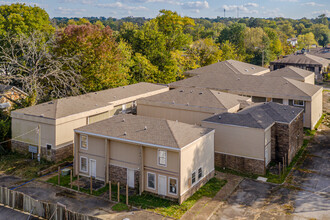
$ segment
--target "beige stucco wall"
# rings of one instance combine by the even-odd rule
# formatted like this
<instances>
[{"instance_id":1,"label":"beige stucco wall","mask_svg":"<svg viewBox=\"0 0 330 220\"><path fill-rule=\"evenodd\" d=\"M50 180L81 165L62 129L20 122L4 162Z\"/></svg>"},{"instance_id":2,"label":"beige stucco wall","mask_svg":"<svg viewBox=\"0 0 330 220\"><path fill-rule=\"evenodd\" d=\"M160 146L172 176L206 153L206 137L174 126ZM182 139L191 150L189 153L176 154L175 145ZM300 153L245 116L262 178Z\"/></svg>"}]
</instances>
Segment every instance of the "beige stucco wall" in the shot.
<instances>
[{"instance_id":1,"label":"beige stucco wall","mask_svg":"<svg viewBox=\"0 0 330 220\"><path fill-rule=\"evenodd\" d=\"M305 78L305 83L313 84L314 86L315 82L315 74L314 73L309 76Z\"/></svg>"},{"instance_id":2,"label":"beige stucco wall","mask_svg":"<svg viewBox=\"0 0 330 220\"><path fill-rule=\"evenodd\" d=\"M137 115L153 117L157 118L161 118L174 121L178 120L180 122L191 124L196 124L200 125L202 120L203 120L212 116L213 116L213 113L201 112L197 111L193 111L181 109L177 109L166 107L152 106L150 105L138 104L137 111Z\"/></svg>"},{"instance_id":3,"label":"beige stucco wall","mask_svg":"<svg viewBox=\"0 0 330 220\"><path fill-rule=\"evenodd\" d=\"M322 104L323 98L323 89L320 90L320 91L315 94L312 98L311 113L311 120L312 128L314 128L314 127L320 118L321 118L323 109L323 102Z\"/></svg>"},{"instance_id":4,"label":"beige stucco wall","mask_svg":"<svg viewBox=\"0 0 330 220\"><path fill-rule=\"evenodd\" d=\"M212 131L191 144L183 149L182 149L180 158L181 162L180 191L180 195L183 195L187 190L191 188L191 176L193 171L196 171L196 184L199 181L198 176L198 169L202 166L203 173L203 177L205 176L214 170L214 132Z\"/></svg>"},{"instance_id":5,"label":"beige stucco wall","mask_svg":"<svg viewBox=\"0 0 330 220\"><path fill-rule=\"evenodd\" d=\"M237 155L243 157L254 159L264 160L265 133L265 130L261 129L252 128L221 124L202 121L202 127L215 128L214 146L215 152L233 155Z\"/></svg>"},{"instance_id":6,"label":"beige stucco wall","mask_svg":"<svg viewBox=\"0 0 330 220\"><path fill-rule=\"evenodd\" d=\"M38 145L38 134L37 130L32 131L32 130L37 128L39 124L40 125L41 131L41 146L46 148L46 144L51 144L53 148L55 145L55 129L54 120L49 119L45 119L39 120L39 122L32 117L33 116L27 117L23 115L22 114L20 118L12 118L12 138L15 140L30 144L36 146ZM26 134L24 135L22 137L22 134Z\"/></svg>"}]
</instances>

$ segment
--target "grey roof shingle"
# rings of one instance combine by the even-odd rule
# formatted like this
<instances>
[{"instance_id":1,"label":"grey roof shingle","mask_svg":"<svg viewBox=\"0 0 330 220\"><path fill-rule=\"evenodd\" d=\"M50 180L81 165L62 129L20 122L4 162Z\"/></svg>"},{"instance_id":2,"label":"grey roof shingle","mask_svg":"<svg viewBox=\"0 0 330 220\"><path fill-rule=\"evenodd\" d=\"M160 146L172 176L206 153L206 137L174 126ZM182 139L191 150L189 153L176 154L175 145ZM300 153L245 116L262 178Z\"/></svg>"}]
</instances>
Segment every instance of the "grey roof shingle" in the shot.
<instances>
[{"instance_id":1,"label":"grey roof shingle","mask_svg":"<svg viewBox=\"0 0 330 220\"><path fill-rule=\"evenodd\" d=\"M26 108L17 110L14 112L37 116L43 115L45 117L55 119L95 109L112 105L112 103L117 101L123 99L162 89L166 88L166 86L148 83L140 83L131 85L95 92L82 95L69 97L58 99L45 103L40 104Z\"/></svg>"},{"instance_id":2,"label":"grey roof shingle","mask_svg":"<svg viewBox=\"0 0 330 220\"><path fill-rule=\"evenodd\" d=\"M247 127L256 128L266 129L275 122L284 123L289 123L297 117L304 110L301 108L295 107L272 102L266 103L259 103L246 108L238 113L224 113L208 118L203 121L209 122Z\"/></svg>"},{"instance_id":3,"label":"grey roof shingle","mask_svg":"<svg viewBox=\"0 0 330 220\"><path fill-rule=\"evenodd\" d=\"M228 61L224 61L216 63L206 66L192 70L190 70L186 72L190 75L197 75L206 73L223 74L241 74L252 75L261 72L266 71L269 69L263 67L250 64L234 60L226 60Z\"/></svg>"},{"instance_id":4,"label":"grey roof shingle","mask_svg":"<svg viewBox=\"0 0 330 220\"><path fill-rule=\"evenodd\" d=\"M181 148L189 144L212 131L214 129L203 128L199 126L187 124L179 122L156 118L141 116L127 114L126 116L121 114L105 120L101 121L80 128L74 129L77 131L84 132L92 134L101 135L109 137L125 139L126 140L139 142L176 148Z\"/></svg>"},{"instance_id":5,"label":"grey roof shingle","mask_svg":"<svg viewBox=\"0 0 330 220\"><path fill-rule=\"evenodd\" d=\"M221 91L226 91L238 94L247 94L253 96L258 96L288 99L296 99L309 101L311 100L311 96L318 92L322 87L282 77L259 76L238 74L222 73L224 74L216 74L209 72L189 78L168 84L172 88L187 87L206 88Z\"/></svg>"},{"instance_id":6,"label":"grey roof shingle","mask_svg":"<svg viewBox=\"0 0 330 220\"><path fill-rule=\"evenodd\" d=\"M159 94L141 99L138 100L138 104L143 103L147 104L150 103L158 103L163 104L174 107L195 108L202 108L207 109L216 113L222 112L241 104L245 104L246 101L250 99L250 98L227 93L223 92L201 88L178 88Z\"/></svg>"},{"instance_id":7,"label":"grey roof shingle","mask_svg":"<svg viewBox=\"0 0 330 220\"><path fill-rule=\"evenodd\" d=\"M279 59L275 61L270 62L270 64L290 64L294 65L296 64L315 65L321 65L327 67L330 63L330 61L326 59L316 56L309 54L292 54L294 55L289 55L281 59Z\"/></svg>"},{"instance_id":8,"label":"grey roof shingle","mask_svg":"<svg viewBox=\"0 0 330 220\"><path fill-rule=\"evenodd\" d=\"M292 78L290 79L304 80L305 78L314 74L313 72L299 68L291 66L286 66L286 67L265 73L263 76L274 76Z\"/></svg>"},{"instance_id":9,"label":"grey roof shingle","mask_svg":"<svg viewBox=\"0 0 330 220\"><path fill-rule=\"evenodd\" d=\"M325 59L328 59L329 61L330 57L330 48L314 48L313 50L313 48L309 50L308 54L310 54L316 56L321 57Z\"/></svg>"}]
</instances>

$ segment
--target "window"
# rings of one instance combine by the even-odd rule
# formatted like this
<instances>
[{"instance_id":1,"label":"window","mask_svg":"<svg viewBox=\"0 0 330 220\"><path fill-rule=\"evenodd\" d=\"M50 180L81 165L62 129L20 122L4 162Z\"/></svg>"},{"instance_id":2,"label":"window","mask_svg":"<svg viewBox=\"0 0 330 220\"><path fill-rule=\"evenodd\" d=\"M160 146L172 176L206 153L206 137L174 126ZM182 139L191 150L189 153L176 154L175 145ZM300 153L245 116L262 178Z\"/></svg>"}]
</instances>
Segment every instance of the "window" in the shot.
<instances>
[{"instance_id":1,"label":"window","mask_svg":"<svg viewBox=\"0 0 330 220\"><path fill-rule=\"evenodd\" d=\"M80 135L80 148L83 149L87 150L88 148L88 136L86 135Z\"/></svg>"},{"instance_id":2,"label":"window","mask_svg":"<svg viewBox=\"0 0 330 220\"><path fill-rule=\"evenodd\" d=\"M147 187L151 189L155 189L155 184L156 186L155 181L155 174L153 173L149 173L148 171L147 176L148 180Z\"/></svg>"},{"instance_id":3,"label":"window","mask_svg":"<svg viewBox=\"0 0 330 220\"><path fill-rule=\"evenodd\" d=\"M175 194L176 196L177 192L177 179L175 178L169 177L169 193L171 194Z\"/></svg>"},{"instance_id":4,"label":"window","mask_svg":"<svg viewBox=\"0 0 330 220\"><path fill-rule=\"evenodd\" d=\"M87 173L88 171L88 159L85 157L81 156L80 159L80 171Z\"/></svg>"},{"instance_id":5,"label":"window","mask_svg":"<svg viewBox=\"0 0 330 220\"><path fill-rule=\"evenodd\" d=\"M300 100L294 100L293 103L294 106L304 106L304 101Z\"/></svg>"},{"instance_id":6,"label":"window","mask_svg":"<svg viewBox=\"0 0 330 220\"><path fill-rule=\"evenodd\" d=\"M262 97L252 96L252 102L258 103L259 102L266 102L266 98L264 97Z\"/></svg>"},{"instance_id":7,"label":"window","mask_svg":"<svg viewBox=\"0 0 330 220\"><path fill-rule=\"evenodd\" d=\"M195 170L192 174L192 185L196 183L196 173Z\"/></svg>"},{"instance_id":8,"label":"window","mask_svg":"<svg viewBox=\"0 0 330 220\"><path fill-rule=\"evenodd\" d=\"M272 100L273 102L283 104L283 99L273 98Z\"/></svg>"},{"instance_id":9,"label":"window","mask_svg":"<svg viewBox=\"0 0 330 220\"><path fill-rule=\"evenodd\" d=\"M167 164L167 151L165 150L158 150L158 165L161 166L165 166L166 168Z\"/></svg>"},{"instance_id":10,"label":"window","mask_svg":"<svg viewBox=\"0 0 330 220\"><path fill-rule=\"evenodd\" d=\"M50 144L46 144L47 154L49 156L51 156L51 151L52 145Z\"/></svg>"},{"instance_id":11,"label":"window","mask_svg":"<svg viewBox=\"0 0 330 220\"><path fill-rule=\"evenodd\" d=\"M203 176L203 171L201 166L198 170L198 179L200 180Z\"/></svg>"},{"instance_id":12,"label":"window","mask_svg":"<svg viewBox=\"0 0 330 220\"><path fill-rule=\"evenodd\" d=\"M267 103L268 102L271 102L272 100L272 98L266 98Z\"/></svg>"}]
</instances>

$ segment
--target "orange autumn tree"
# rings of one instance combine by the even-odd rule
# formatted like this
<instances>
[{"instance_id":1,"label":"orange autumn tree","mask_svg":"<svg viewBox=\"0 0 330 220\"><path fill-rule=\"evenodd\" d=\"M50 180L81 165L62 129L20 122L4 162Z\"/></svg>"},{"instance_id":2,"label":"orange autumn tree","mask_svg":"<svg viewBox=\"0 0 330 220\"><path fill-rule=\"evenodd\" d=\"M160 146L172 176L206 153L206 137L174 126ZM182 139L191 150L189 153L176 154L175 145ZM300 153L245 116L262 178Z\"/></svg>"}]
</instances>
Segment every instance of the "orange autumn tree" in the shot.
<instances>
[{"instance_id":1,"label":"orange autumn tree","mask_svg":"<svg viewBox=\"0 0 330 220\"><path fill-rule=\"evenodd\" d=\"M129 73L129 68L123 65L125 57L116 40L110 27L103 27L99 25L85 24L79 25L69 25L64 29L57 32L57 47L55 50L58 56L71 57L76 57L77 61L75 68L76 72L80 74L83 79L82 81L84 88L87 92L101 90L126 85L128 84Z\"/></svg>"}]
</instances>

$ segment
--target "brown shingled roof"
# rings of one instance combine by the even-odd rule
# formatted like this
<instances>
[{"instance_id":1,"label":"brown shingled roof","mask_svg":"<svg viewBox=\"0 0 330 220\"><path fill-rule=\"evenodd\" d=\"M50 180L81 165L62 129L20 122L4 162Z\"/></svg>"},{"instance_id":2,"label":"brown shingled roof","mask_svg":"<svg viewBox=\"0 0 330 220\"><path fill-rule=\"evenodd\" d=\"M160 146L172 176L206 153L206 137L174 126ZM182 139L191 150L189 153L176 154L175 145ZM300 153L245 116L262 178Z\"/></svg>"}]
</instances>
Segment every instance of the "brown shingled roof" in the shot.
<instances>
[{"instance_id":1,"label":"brown shingled roof","mask_svg":"<svg viewBox=\"0 0 330 220\"><path fill-rule=\"evenodd\" d=\"M75 131L85 133L92 135L99 135L114 139L118 138L126 140L148 144L158 145L166 147L181 148L189 144L212 131L213 129L204 128L194 125L162 119L126 114L128 115L117 115L111 118L101 121L79 128L75 129Z\"/></svg>"},{"instance_id":2,"label":"brown shingled roof","mask_svg":"<svg viewBox=\"0 0 330 220\"><path fill-rule=\"evenodd\" d=\"M280 69L274 70L276 71L271 71L267 73L263 74L263 76L274 76L292 78L290 79L304 80L305 78L314 74L313 72L299 68L291 66L287 66L285 67Z\"/></svg>"},{"instance_id":3,"label":"brown shingled roof","mask_svg":"<svg viewBox=\"0 0 330 220\"><path fill-rule=\"evenodd\" d=\"M77 96L73 96L54 100L49 102L40 104L22 109L17 110L14 112L30 115L37 116L41 116L48 118L55 119L95 109L112 105L112 103L122 99L128 98L132 96L136 96L141 94L150 92L166 88L166 86L148 83L139 83L137 84L129 85L111 89L95 92Z\"/></svg>"},{"instance_id":4,"label":"brown shingled roof","mask_svg":"<svg viewBox=\"0 0 330 220\"><path fill-rule=\"evenodd\" d=\"M304 64L309 65L307 64L316 65L321 65L327 67L330 63L330 61L326 59L316 56L309 54L292 54L294 55L289 55L281 59L279 59L275 61L270 62L270 64L293 64L291 65L298 64Z\"/></svg>"},{"instance_id":5,"label":"brown shingled roof","mask_svg":"<svg viewBox=\"0 0 330 220\"><path fill-rule=\"evenodd\" d=\"M198 108L205 111L209 111L213 113L217 113L226 111L245 102L250 99L250 98L213 90L202 88L178 88L159 94L141 99L138 100L138 104L141 103L149 104L150 103L158 104L162 104L176 108L194 109Z\"/></svg>"}]
</instances>

